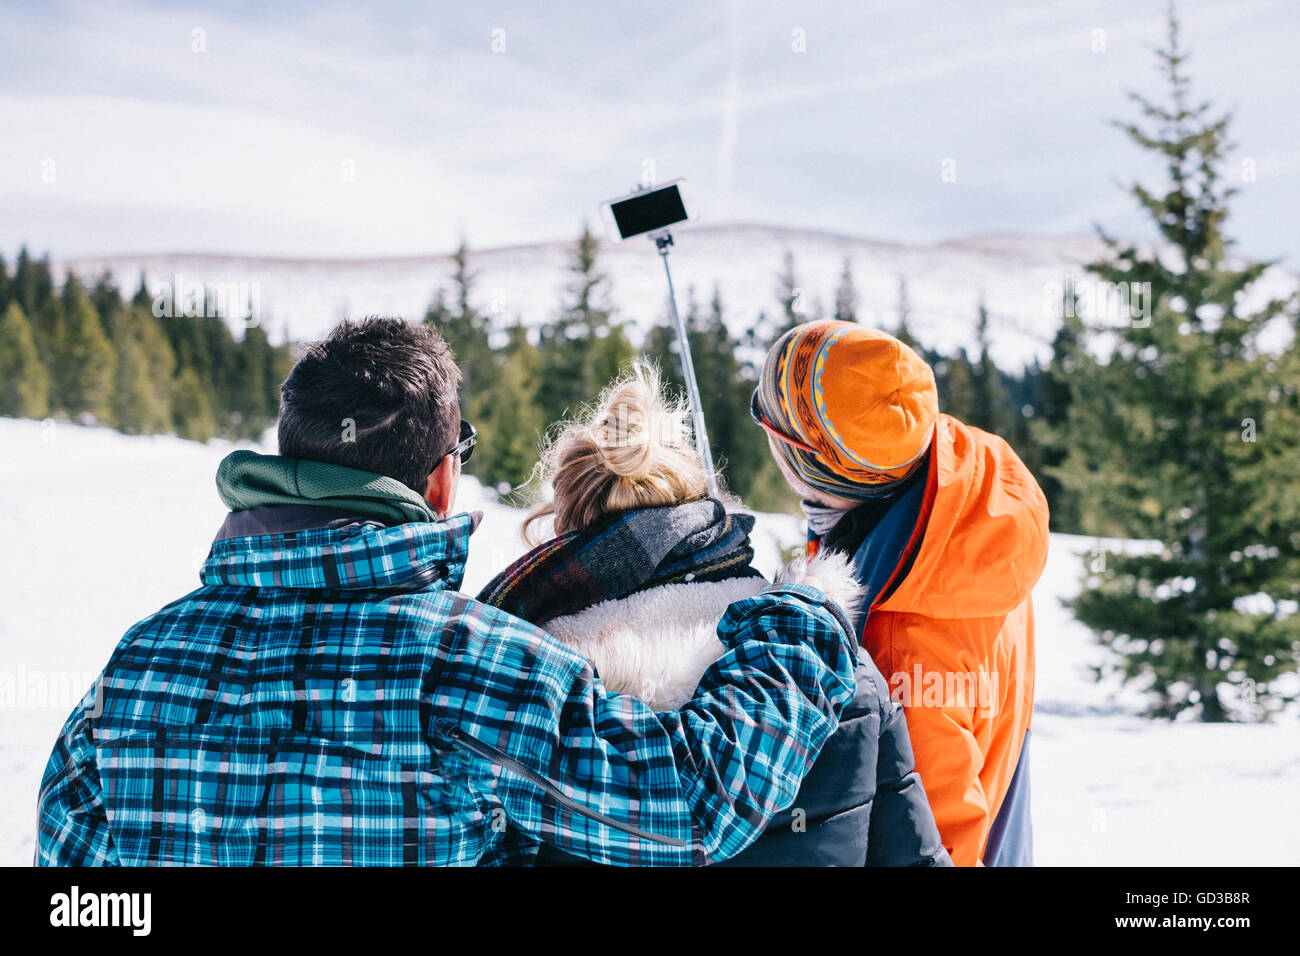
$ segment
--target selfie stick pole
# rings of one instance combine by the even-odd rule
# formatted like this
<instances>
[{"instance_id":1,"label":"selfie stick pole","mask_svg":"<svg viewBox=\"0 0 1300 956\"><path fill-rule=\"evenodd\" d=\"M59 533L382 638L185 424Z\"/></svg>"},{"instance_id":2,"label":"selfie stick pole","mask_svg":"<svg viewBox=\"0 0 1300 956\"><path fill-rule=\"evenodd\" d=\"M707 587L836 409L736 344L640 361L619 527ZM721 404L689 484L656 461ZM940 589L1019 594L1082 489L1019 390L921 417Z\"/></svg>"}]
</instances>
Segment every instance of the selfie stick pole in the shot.
<instances>
[{"instance_id":1,"label":"selfie stick pole","mask_svg":"<svg viewBox=\"0 0 1300 956\"><path fill-rule=\"evenodd\" d=\"M701 398L695 373L686 329L678 310L668 258L669 247L673 245L671 233L663 232L652 237L663 262L669 286L669 302L677 333L683 373L692 410L692 418L698 454L705 473L708 491L710 497L717 497L719 492L704 418Z\"/></svg>"}]
</instances>

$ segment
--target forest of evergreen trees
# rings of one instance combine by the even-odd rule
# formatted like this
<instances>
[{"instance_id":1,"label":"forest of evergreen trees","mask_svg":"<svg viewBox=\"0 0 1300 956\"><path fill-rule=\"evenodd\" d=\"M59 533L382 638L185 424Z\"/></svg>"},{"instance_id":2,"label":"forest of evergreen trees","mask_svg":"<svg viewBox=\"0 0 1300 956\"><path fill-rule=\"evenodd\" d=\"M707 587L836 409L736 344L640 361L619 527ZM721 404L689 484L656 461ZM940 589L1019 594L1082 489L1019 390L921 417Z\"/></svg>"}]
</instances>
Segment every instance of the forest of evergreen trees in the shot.
<instances>
[{"instance_id":1,"label":"forest of evergreen trees","mask_svg":"<svg viewBox=\"0 0 1300 956\"><path fill-rule=\"evenodd\" d=\"M172 433L202 442L218 435L234 439L258 437L278 416L279 386L292 362L288 345L272 345L262 327L251 323L238 339L218 310L204 303L199 315L173 314L171 309L157 310L144 280L132 298L126 301L107 274L88 287L71 274L57 289L47 258L35 259L22 248L12 271L0 257L0 415L33 418L57 416L83 423L109 425L127 433Z\"/></svg>"},{"instance_id":2,"label":"forest of evergreen trees","mask_svg":"<svg viewBox=\"0 0 1300 956\"><path fill-rule=\"evenodd\" d=\"M214 437L256 438L276 420L279 385L292 361L290 345L272 345L260 325L252 324L238 339L217 308L158 310L144 280L128 301L105 274L89 286L72 274L57 287L47 258L33 258L24 247L11 270L0 258L0 415L34 418L56 417L111 426L128 433L171 433L201 441ZM639 356L657 363L672 388L683 388L677 345L665 302L660 322L635 346L626 324L608 304L608 281L599 268L597 239L585 228L571 251L570 279L552 320L530 331L517 322L506 327L478 309L467 247L457 249L451 286L437 291L423 321L436 325L451 344L463 371L463 413L478 426L482 440L468 470L505 495L529 483L547 430L566 416L576 414ZM749 421L749 398L766 348L791 326L822 316L817 306L806 312L794 257L789 252L773 282L773 309L753 317L739 336L716 287L705 305L690 288L682 302L711 439L728 489L757 510L793 510L796 505L768 453L764 434ZM967 422L1004 434L1033 468L1043 459L1033 425L1038 399L1048 376L1035 364L1013 373L996 368L988 354L989 315L981 306L972 316L979 347L972 357L961 349L947 355L919 346L910 333L906 285L900 281L896 334L918 348L935 369L943 408ZM835 297L834 317L856 322L857 297L847 260Z\"/></svg>"},{"instance_id":3,"label":"forest of evergreen trees","mask_svg":"<svg viewBox=\"0 0 1300 956\"><path fill-rule=\"evenodd\" d=\"M572 249L566 293L552 320L531 332L517 323L503 330L473 305L476 296L467 247L457 249L451 288L439 291L425 316L450 342L464 373L463 412L479 428L482 441L468 469L489 486L505 492L522 487L530 478L548 427L596 399L602 389L640 355L657 364L672 387L684 389L676 339L665 301L662 316L637 349L630 340L627 325L608 307L607 279L599 268L596 238L585 229ZM788 253L773 283L773 309L743 321L733 321L716 286L704 305L691 287L679 303L686 323L711 443L728 489L758 510L793 510L797 506L769 454L764 434L750 419L749 402L761 361L771 343L793 325L823 317L816 306L805 311L800 303L809 299L799 281L794 255ZM942 408L962 420L1005 436L1033 469L1043 460L1037 407L1049 376L1036 362L1015 372L999 369L989 356L989 315L981 305L971 309L977 345L973 356L960 348L946 354L919 345L910 331L906 284L900 281L896 324L889 330L917 348L935 369ZM858 296L846 261L831 316L857 322ZM1059 420L1066 405L1058 400L1054 410ZM745 333L735 334L730 329L744 325Z\"/></svg>"}]
</instances>

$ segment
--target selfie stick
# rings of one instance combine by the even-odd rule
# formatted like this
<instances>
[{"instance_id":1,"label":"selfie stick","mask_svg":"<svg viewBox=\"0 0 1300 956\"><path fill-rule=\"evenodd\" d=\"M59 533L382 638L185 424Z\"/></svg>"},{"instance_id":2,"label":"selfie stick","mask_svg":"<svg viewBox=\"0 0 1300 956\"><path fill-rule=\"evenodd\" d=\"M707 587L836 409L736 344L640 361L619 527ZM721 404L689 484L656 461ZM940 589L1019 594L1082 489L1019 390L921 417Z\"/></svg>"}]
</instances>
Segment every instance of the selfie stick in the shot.
<instances>
[{"instance_id":1,"label":"selfie stick","mask_svg":"<svg viewBox=\"0 0 1300 956\"><path fill-rule=\"evenodd\" d=\"M669 300L678 338L683 375L686 385L691 406L693 426L698 453L705 473L708 492L711 497L717 497L719 493L703 412L701 398L695 373L686 329L677 307L674 287L668 260L668 252L673 243L671 233L664 231L651 236L662 259L669 288Z\"/></svg>"}]
</instances>

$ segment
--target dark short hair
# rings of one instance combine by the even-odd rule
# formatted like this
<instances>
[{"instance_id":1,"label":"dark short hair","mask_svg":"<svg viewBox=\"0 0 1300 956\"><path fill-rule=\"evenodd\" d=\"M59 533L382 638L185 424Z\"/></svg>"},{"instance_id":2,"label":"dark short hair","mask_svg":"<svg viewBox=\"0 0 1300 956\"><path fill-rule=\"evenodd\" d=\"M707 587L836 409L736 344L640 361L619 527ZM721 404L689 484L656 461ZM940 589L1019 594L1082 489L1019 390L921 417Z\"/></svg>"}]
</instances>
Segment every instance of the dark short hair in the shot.
<instances>
[{"instance_id":1,"label":"dark short hair","mask_svg":"<svg viewBox=\"0 0 1300 956\"><path fill-rule=\"evenodd\" d=\"M460 373L448 344L434 328L388 317L368 317L362 320L341 322L325 339L308 345L282 385L278 437L280 455L342 465L392 477L423 495L429 474L457 442L460 414L458 396Z\"/></svg>"}]
</instances>

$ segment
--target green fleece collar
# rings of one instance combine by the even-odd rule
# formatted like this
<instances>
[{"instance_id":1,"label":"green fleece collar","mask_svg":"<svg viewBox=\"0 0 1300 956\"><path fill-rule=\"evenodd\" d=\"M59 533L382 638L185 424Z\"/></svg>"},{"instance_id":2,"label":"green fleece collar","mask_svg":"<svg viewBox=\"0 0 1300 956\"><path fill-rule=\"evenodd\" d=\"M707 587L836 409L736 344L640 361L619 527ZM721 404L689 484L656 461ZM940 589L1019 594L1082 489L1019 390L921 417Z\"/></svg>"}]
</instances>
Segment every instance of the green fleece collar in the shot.
<instances>
[{"instance_id":1,"label":"green fleece collar","mask_svg":"<svg viewBox=\"0 0 1300 956\"><path fill-rule=\"evenodd\" d=\"M217 490L222 500L232 511L242 511L266 505L292 504L330 507L391 525L409 522L434 522L440 520L433 508L413 490L395 479L374 473L328 463L239 450L231 453L221 462L216 475Z\"/></svg>"}]
</instances>

